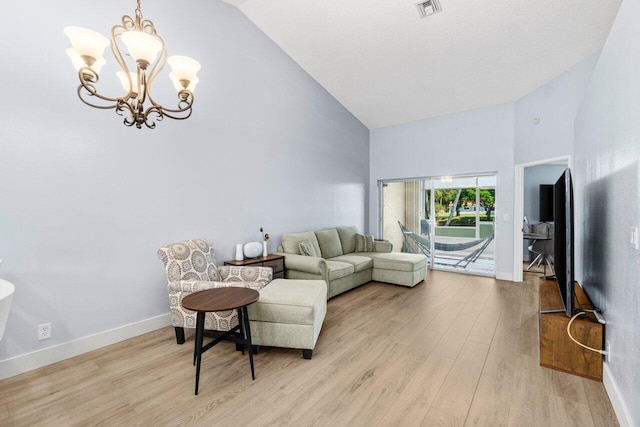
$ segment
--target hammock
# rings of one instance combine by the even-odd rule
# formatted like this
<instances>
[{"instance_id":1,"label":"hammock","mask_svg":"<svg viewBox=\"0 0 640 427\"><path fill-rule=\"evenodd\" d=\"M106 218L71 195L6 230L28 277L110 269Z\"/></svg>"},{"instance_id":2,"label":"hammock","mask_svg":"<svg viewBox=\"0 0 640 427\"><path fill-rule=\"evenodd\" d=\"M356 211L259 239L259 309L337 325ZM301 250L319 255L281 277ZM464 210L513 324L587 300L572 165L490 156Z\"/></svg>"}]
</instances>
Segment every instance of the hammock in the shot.
<instances>
[{"instance_id":1,"label":"hammock","mask_svg":"<svg viewBox=\"0 0 640 427\"><path fill-rule=\"evenodd\" d=\"M449 252L466 250L479 245L481 246L454 264L452 266L465 268L470 262L475 262L488 246L496 235L492 232L492 234L486 238L460 243L450 243L434 242L434 249ZM431 244L430 240L416 234L407 229L399 220L398 223L404 237L402 248L402 252L417 253L422 253L430 258Z\"/></svg>"}]
</instances>

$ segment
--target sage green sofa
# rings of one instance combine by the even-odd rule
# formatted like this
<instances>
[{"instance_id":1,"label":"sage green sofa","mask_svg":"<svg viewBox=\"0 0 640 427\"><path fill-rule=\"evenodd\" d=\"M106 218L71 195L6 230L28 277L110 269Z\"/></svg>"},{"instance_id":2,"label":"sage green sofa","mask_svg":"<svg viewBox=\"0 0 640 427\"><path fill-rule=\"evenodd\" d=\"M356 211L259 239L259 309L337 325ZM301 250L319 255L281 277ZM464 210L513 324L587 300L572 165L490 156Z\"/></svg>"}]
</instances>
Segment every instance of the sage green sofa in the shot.
<instances>
[{"instance_id":1,"label":"sage green sofa","mask_svg":"<svg viewBox=\"0 0 640 427\"><path fill-rule=\"evenodd\" d=\"M427 271L427 259L423 254L392 253L392 244L386 241L373 240L373 247L365 251L356 252L357 246L362 246L362 237L355 226L347 226L315 231L283 234L278 253L285 256L285 278L290 279L323 280L327 283L327 299L328 299L373 280L411 287L426 279ZM308 247L313 255L302 254Z\"/></svg>"}]
</instances>

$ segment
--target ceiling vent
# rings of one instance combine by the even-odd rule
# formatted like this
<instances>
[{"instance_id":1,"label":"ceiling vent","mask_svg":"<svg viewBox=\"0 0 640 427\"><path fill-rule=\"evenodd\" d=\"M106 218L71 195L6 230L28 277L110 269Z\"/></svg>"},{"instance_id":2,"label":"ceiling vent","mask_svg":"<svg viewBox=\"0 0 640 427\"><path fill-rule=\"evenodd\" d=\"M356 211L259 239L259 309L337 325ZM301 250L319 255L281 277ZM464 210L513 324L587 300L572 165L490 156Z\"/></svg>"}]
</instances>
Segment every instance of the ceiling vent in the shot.
<instances>
[{"instance_id":1,"label":"ceiling vent","mask_svg":"<svg viewBox=\"0 0 640 427\"><path fill-rule=\"evenodd\" d=\"M438 0L427 0L416 4L421 17L423 18L441 11L442 9L440 4Z\"/></svg>"}]
</instances>

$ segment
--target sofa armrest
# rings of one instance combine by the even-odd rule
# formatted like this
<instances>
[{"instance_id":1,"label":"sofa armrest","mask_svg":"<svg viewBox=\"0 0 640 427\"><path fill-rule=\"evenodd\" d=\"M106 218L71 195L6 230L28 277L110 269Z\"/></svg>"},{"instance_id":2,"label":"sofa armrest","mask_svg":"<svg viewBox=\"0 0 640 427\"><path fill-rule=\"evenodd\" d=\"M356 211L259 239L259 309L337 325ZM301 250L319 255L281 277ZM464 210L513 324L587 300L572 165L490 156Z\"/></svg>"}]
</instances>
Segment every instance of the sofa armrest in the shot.
<instances>
[{"instance_id":1,"label":"sofa armrest","mask_svg":"<svg viewBox=\"0 0 640 427\"><path fill-rule=\"evenodd\" d=\"M227 282L231 281L236 282L241 282L245 281L254 282L264 282L265 285L271 281L273 277L273 269L270 267L244 266L239 267L237 266L218 266L218 272L221 277L221 282Z\"/></svg>"},{"instance_id":2,"label":"sofa armrest","mask_svg":"<svg viewBox=\"0 0 640 427\"><path fill-rule=\"evenodd\" d=\"M295 254L283 253L278 253L278 255L284 255L285 269L294 270L311 274L322 275L326 275L327 269L326 261L322 258Z\"/></svg>"},{"instance_id":3,"label":"sofa armrest","mask_svg":"<svg viewBox=\"0 0 640 427\"><path fill-rule=\"evenodd\" d=\"M392 243L388 241L384 240L374 240L374 250L375 252L388 253L392 251L393 247Z\"/></svg>"}]
</instances>

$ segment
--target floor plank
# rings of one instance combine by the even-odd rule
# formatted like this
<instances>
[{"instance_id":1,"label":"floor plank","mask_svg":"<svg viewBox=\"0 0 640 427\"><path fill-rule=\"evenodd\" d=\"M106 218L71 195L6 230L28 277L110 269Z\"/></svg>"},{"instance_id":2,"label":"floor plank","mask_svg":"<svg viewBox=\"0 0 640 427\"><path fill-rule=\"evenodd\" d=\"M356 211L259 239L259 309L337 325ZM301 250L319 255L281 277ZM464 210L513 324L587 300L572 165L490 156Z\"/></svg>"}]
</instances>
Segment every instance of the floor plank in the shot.
<instances>
[{"instance_id":1,"label":"floor plank","mask_svg":"<svg viewBox=\"0 0 640 427\"><path fill-rule=\"evenodd\" d=\"M382 419L378 424L380 426L420 426L446 377L455 361L434 354L428 358L416 373L408 385L395 402L392 409L387 408L387 411Z\"/></svg>"},{"instance_id":2,"label":"floor plank","mask_svg":"<svg viewBox=\"0 0 640 427\"><path fill-rule=\"evenodd\" d=\"M460 418L465 419L472 402L487 354L489 346L485 344L472 341L467 341L461 350L441 388L432 406L438 410Z\"/></svg>"}]
</instances>

